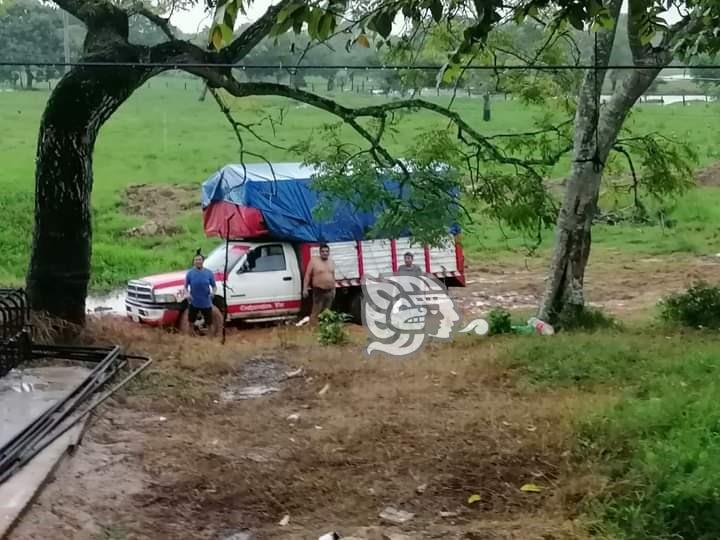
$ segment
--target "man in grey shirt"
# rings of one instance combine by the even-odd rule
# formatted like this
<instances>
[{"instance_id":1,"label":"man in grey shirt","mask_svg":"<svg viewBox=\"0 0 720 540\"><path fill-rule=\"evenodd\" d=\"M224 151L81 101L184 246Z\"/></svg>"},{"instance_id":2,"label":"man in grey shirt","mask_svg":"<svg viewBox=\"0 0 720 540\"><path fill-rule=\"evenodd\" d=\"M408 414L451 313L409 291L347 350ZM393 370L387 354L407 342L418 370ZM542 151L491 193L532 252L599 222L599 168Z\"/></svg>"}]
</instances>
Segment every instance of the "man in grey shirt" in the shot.
<instances>
[{"instance_id":1,"label":"man in grey shirt","mask_svg":"<svg viewBox=\"0 0 720 540\"><path fill-rule=\"evenodd\" d=\"M423 272L417 265L413 264L413 253L407 252L404 256L404 264L398 267L398 273L405 275L421 275Z\"/></svg>"}]
</instances>

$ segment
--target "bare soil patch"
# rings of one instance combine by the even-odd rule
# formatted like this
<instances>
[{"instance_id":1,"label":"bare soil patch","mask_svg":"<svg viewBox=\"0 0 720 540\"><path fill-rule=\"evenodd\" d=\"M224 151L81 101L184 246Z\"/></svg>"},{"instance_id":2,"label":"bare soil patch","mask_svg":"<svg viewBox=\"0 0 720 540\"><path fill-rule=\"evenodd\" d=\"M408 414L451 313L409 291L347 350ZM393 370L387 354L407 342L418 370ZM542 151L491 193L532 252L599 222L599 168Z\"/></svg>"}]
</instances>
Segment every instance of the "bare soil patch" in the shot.
<instances>
[{"instance_id":1,"label":"bare soil patch","mask_svg":"<svg viewBox=\"0 0 720 540\"><path fill-rule=\"evenodd\" d=\"M141 184L128 186L123 196L122 203L124 211L130 215L142 217L147 220L141 226L132 228L125 233L129 236L175 235L180 229L176 224L177 217L191 210L197 210L199 203L196 185L187 185Z\"/></svg>"},{"instance_id":2,"label":"bare soil patch","mask_svg":"<svg viewBox=\"0 0 720 540\"><path fill-rule=\"evenodd\" d=\"M617 316L630 317L646 312L654 307L660 299L669 294L685 289L697 280L716 281L720 268L720 257L671 256L632 259L620 253L604 253L593 256L588 268L586 279L586 299L592 304L600 307ZM528 259L524 265L516 264L491 265L485 266L474 265L468 269L468 287L451 289L459 303L469 315L485 314L497 306L511 310L532 310L537 306L542 294L547 268L544 258Z\"/></svg>"},{"instance_id":3,"label":"bare soil patch","mask_svg":"<svg viewBox=\"0 0 720 540\"><path fill-rule=\"evenodd\" d=\"M708 187L716 187L720 186L720 162L717 162L696 172L696 180L698 185Z\"/></svg>"}]
</instances>

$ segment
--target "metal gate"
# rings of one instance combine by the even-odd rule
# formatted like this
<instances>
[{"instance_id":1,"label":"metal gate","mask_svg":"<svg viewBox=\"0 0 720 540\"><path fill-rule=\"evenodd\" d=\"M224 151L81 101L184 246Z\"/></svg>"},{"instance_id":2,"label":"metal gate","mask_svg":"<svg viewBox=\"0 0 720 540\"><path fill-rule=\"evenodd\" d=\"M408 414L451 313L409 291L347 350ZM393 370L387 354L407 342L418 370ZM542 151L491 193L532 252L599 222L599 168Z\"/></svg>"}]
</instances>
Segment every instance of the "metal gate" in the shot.
<instances>
[{"instance_id":1,"label":"metal gate","mask_svg":"<svg viewBox=\"0 0 720 540\"><path fill-rule=\"evenodd\" d=\"M4 376L12 369L21 363L30 359L32 352L29 305L24 289L10 289L0 288L0 377Z\"/></svg>"}]
</instances>

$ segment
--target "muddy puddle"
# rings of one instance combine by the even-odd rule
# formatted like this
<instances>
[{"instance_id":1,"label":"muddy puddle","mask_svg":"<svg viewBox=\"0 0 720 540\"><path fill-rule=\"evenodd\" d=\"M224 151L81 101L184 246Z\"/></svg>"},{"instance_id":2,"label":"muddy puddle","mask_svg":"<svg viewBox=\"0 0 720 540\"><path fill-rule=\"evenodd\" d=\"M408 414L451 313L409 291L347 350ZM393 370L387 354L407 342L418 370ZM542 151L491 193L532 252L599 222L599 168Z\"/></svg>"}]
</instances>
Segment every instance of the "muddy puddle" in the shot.
<instances>
[{"instance_id":1,"label":"muddy puddle","mask_svg":"<svg viewBox=\"0 0 720 540\"><path fill-rule=\"evenodd\" d=\"M90 373L88 369L77 367L53 366L37 367L38 368L13 369L0 380L0 445L4 445L29 424L59 400L64 398Z\"/></svg>"},{"instance_id":2,"label":"muddy puddle","mask_svg":"<svg viewBox=\"0 0 720 540\"><path fill-rule=\"evenodd\" d=\"M118 289L109 293L101 295L89 295L86 301L86 313L101 315L103 314L122 315L126 314L125 301L126 293L124 289Z\"/></svg>"},{"instance_id":3,"label":"muddy puddle","mask_svg":"<svg viewBox=\"0 0 720 540\"><path fill-rule=\"evenodd\" d=\"M250 360L244 365L236 378L227 381L220 395L222 401L231 401L253 399L273 394L282 390L285 382L291 379L302 377L303 369L294 369L281 359L261 356Z\"/></svg>"}]
</instances>

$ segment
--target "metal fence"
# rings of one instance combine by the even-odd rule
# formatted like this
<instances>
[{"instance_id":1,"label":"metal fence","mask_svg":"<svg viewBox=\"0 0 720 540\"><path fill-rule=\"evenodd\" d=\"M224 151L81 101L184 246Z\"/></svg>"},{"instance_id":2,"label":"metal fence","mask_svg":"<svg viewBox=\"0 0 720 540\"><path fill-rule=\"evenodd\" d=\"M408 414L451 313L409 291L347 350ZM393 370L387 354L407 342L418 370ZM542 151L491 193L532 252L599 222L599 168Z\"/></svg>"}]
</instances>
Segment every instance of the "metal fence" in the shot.
<instances>
[{"instance_id":1,"label":"metal fence","mask_svg":"<svg viewBox=\"0 0 720 540\"><path fill-rule=\"evenodd\" d=\"M24 289L0 289L0 377L5 375L16 366L30 358L32 347L31 341L29 304Z\"/></svg>"}]
</instances>

